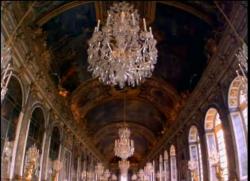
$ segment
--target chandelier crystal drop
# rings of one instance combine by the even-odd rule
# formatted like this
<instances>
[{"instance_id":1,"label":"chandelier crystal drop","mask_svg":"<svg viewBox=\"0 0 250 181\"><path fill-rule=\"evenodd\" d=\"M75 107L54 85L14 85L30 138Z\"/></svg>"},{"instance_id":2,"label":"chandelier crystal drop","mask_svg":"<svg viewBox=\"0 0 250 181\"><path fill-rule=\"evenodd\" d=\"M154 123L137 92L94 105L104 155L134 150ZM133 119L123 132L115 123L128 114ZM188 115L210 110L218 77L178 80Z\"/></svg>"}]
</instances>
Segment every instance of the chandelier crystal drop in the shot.
<instances>
[{"instance_id":1,"label":"chandelier crystal drop","mask_svg":"<svg viewBox=\"0 0 250 181\"><path fill-rule=\"evenodd\" d=\"M157 56L156 41L153 36L151 26L147 30L145 18L143 21L143 29L140 28L139 17L137 10L134 10L133 6L125 2L121 2L117 3L114 3L108 12L107 21L100 29L100 20L98 20L97 27L95 27L94 33L89 41L88 56L88 71L92 72L92 76L99 79L102 82L107 85L117 85L121 88L123 88L127 85L132 87L138 85L147 78L151 77L157 60Z\"/></svg>"},{"instance_id":2,"label":"chandelier crystal drop","mask_svg":"<svg viewBox=\"0 0 250 181\"><path fill-rule=\"evenodd\" d=\"M123 127L118 130L119 135L119 139L115 141L114 151L116 156L120 157L122 160L126 160L127 158L132 156L134 152L134 141L132 140L130 140L130 130L126 127Z\"/></svg>"}]
</instances>

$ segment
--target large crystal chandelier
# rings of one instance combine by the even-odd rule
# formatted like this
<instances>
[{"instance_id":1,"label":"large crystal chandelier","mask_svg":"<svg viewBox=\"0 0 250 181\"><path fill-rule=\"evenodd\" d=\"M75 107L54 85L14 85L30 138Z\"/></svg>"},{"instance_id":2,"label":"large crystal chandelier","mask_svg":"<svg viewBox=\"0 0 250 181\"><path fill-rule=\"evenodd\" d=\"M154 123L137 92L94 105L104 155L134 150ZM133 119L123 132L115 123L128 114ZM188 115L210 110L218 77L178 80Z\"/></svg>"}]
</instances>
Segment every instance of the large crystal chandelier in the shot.
<instances>
[{"instance_id":1,"label":"large crystal chandelier","mask_svg":"<svg viewBox=\"0 0 250 181\"><path fill-rule=\"evenodd\" d=\"M115 140L115 145L114 149L115 155L119 157L123 160L126 160L127 158L132 156L134 152L134 144L133 140L130 140L130 130L126 127L122 127L121 129L120 127L118 134L119 132L119 139L117 140Z\"/></svg>"},{"instance_id":2,"label":"large crystal chandelier","mask_svg":"<svg viewBox=\"0 0 250 181\"><path fill-rule=\"evenodd\" d=\"M125 2L121 2L117 3L114 3L108 12L107 21L100 29L100 20L99 20L92 37L89 41L88 56L88 60L89 64L88 71L92 72L93 78L99 78L100 81L108 85L118 85L122 89L125 85L132 86L138 85L147 78L151 76L157 61L157 56L156 41L153 36L151 26L147 30L145 18L143 21L143 29L140 28L139 17L137 10L134 10L133 6Z\"/></svg>"}]
</instances>

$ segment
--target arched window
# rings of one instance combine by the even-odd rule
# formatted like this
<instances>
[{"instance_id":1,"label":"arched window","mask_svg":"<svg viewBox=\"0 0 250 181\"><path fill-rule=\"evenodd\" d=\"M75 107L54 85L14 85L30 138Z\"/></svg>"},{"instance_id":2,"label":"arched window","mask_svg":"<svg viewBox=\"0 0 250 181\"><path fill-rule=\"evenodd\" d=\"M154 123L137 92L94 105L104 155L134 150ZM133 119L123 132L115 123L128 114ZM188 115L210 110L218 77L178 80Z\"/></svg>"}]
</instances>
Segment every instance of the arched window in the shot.
<instances>
[{"instance_id":1,"label":"arched window","mask_svg":"<svg viewBox=\"0 0 250 181\"><path fill-rule=\"evenodd\" d=\"M77 180L77 172L78 162L78 158L76 154L73 154L73 160L72 158L73 162L73 169L72 173L73 171L72 176L73 180Z\"/></svg>"},{"instance_id":2,"label":"arched window","mask_svg":"<svg viewBox=\"0 0 250 181\"><path fill-rule=\"evenodd\" d=\"M231 119L231 124L233 129L234 141L236 149L235 149L237 153L236 159L238 163L238 170L240 179L248 180L247 179L248 175L247 170L248 163L247 144L247 138L248 134L247 125L248 119L247 115L248 113L247 111L248 107L247 98L244 94L242 89L240 77L236 77L232 82L229 89L228 96L228 102Z\"/></svg>"},{"instance_id":3,"label":"arched window","mask_svg":"<svg viewBox=\"0 0 250 181\"><path fill-rule=\"evenodd\" d=\"M171 173L171 181L177 181L177 170L176 157L176 153L175 146L173 145L171 145L170 150L170 157Z\"/></svg>"},{"instance_id":4,"label":"arched window","mask_svg":"<svg viewBox=\"0 0 250 181\"><path fill-rule=\"evenodd\" d=\"M4 145L4 142L6 138L10 141L14 141L16 133L16 129L18 122L19 116L21 112L22 102L22 100L23 102L21 85L20 84L16 78L12 76L8 85L8 90L2 103L1 104L1 156Z\"/></svg>"},{"instance_id":5,"label":"arched window","mask_svg":"<svg viewBox=\"0 0 250 181\"><path fill-rule=\"evenodd\" d=\"M81 169L82 167L81 172L81 177L83 172L83 176L86 170L86 165L85 154L86 153L82 152L81 159Z\"/></svg>"},{"instance_id":6,"label":"arched window","mask_svg":"<svg viewBox=\"0 0 250 181\"><path fill-rule=\"evenodd\" d=\"M58 159L59 150L60 146L60 132L58 128L56 127L54 127L51 135L50 149L49 154L49 158L53 161L57 159Z\"/></svg>"},{"instance_id":7,"label":"arched window","mask_svg":"<svg viewBox=\"0 0 250 181\"><path fill-rule=\"evenodd\" d=\"M215 108L211 108L207 111L205 119L205 125L206 137L207 145L208 157L210 157L213 152L217 152L219 156L219 164L223 171L224 180L227 181L228 179L228 166L226 149L225 145L224 134L220 118L218 113L216 109ZM216 181L217 179L215 169L212 165L210 161L209 162L209 172L210 180L212 181Z\"/></svg>"},{"instance_id":8,"label":"arched window","mask_svg":"<svg viewBox=\"0 0 250 181\"><path fill-rule=\"evenodd\" d=\"M71 177L75 175L72 175L73 172L71 172L71 164L73 159L71 159L71 152L69 151L65 148L64 149L64 154L63 165L61 174L61 178L63 178L60 180L70 180Z\"/></svg>"},{"instance_id":9,"label":"arched window","mask_svg":"<svg viewBox=\"0 0 250 181\"><path fill-rule=\"evenodd\" d=\"M33 110L29 126L28 135L26 145L26 151L33 145L35 145L39 151L40 156L41 155L42 149L42 144L43 140L45 123L44 116L43 112L41 108L38 107ZM36 169L36 172L34 176L37 177L34 179L38 179L39 175L39 169ZM25 163L26 161L26 156L25 158ZM23 171L25 171L24 169ZM25 170L25 167L24 168Z\"/></svg>"},{"instance_id":10,"label":"arched window","mask_svg":"<svg viewBox=\"0 0 250 181\"><path fill-rule=\"evenodd\" d=\"M60 143L60 132L58 128L59 127L54 127L52 131L52 133L50 139L49 157L48 164L48 170L47 170L49 175L49 179L52 179L52 173L53 161L57 160L59 155Z\"/></svg>"},{"instance_id":11,"label":"arched window","mask_svg":"<svg viewBox=\"0 0 250 181\"><path fill-rule=\"evenodd\" d=\"M203 181L203 175L202 158L201 151L200 140L196 126L191 126L189 133L189 146L190 160L196 161L197 165L198 180L201 181Z\"/></svg>"},{"instance_id":12,"label":"arched window","mask_svg":"<svg viewBox=\"0 0 250 181\"><path fill-rule=\"evenodd\" d=\"M164 170L166 174L166 180L169 180L170 175L169 177L170 174L169 169L169 156L167 150L165 150L164 153L164 158L163 156L164 162Z\"/></svg>"},{"instance_id":13,"label":"arched window","mask_svg":"<svg viewBox=\"0 0 250 181\"><path fill-rule=\"evenodd\" d=\"M44 136L45 123L44 116L43 112L41 108L37 107L38 108L35 108L32 114L29 127L27 142L26 146L26 150L31 147L31 146L35 144L39 151L41 155L42 148L43 134Z\"/></svg>"}]
</instances>

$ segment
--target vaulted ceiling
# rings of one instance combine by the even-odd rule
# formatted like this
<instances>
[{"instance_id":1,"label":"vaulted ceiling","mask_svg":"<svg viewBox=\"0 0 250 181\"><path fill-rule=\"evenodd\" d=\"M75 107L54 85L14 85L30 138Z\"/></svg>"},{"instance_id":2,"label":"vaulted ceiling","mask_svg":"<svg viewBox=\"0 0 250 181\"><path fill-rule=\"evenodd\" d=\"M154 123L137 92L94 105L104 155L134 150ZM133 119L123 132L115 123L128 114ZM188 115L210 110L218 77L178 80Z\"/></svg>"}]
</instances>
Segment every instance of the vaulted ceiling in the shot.
<instances>
[{"instance_id":1,"label":"vaulted ceiling","mask_svg":"<svg viewBox=\"0 0 250 181\"><path fill-rule=\"evenodd\" d=\"M128 124L132 131L132 138L135 142L135 154L130 160L135 164L139 163L148 153L167 129L171 129L171 125L175 122L176 117L197 84L208 63L206 44L208 39L215 36L214 31L218 32L223 25L218 15L215 5L209 2L191 1L186 2L178 1L158 1L132 2L139 11L141 17L146 17L148 24L152 27L153 33L157 41L158 57L158 61L152 77L140 86L133 88L128 87L122 90L116 87L102 85L101 83L91 77L91 74L87 70L88 65L87 56L88 40L91 36L98 19L105 20L107 9L112 5L112 1L107 2L87 1L41 1L36 4L34 10L33 25L41 27L47 35L47 43L49 48L53 54L53 59L50 63L50 68L48 72L56 85L59 85L69 93L65 98L69 101L69 106L76 121L93 141L93 143L106 157L108 162L112 164L118 162L113 152L114 141L118 136L118 129L124 121ZM229 11L228 7L225 3L221 4L225 11ZM28 7L28 2L22 4L23 8Z\"/></svg>"}]
</instances>

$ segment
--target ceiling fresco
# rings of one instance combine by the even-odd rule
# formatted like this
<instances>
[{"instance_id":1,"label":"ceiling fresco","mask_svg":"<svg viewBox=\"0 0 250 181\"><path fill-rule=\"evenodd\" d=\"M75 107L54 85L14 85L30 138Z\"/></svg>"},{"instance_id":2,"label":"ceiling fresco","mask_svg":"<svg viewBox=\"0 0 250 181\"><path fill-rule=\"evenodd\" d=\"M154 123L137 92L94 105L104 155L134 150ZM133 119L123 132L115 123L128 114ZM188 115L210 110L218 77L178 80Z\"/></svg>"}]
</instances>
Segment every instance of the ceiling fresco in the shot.
<instances>
[{"instance_id":1,"label":"ceiling fresco","mask_svg":"<svg viewBox=\"0 0 250 181\"><path fill-rule=\"evenodd\" d=\"M206 65L206 58L204 50L205 40L208 36L208 33L212 30L209 26L196 17L184 12L160 3L156 3L156 18L153 24L153 30L156 29L155 34L159 32L161 36L158 38L158 42L157 47L159 52L159 56L154 73L158 77L163 79L170 83L179 91L188 90L192 90L196 84L200 77L202 72Z\"/></svg>"},{"instance_id":2,"label":"ceiling fresco","mask_svg":"<svg viewBox=\"0 0 250 181\"><path fill-rule=\"evenodd\" d=\"M148 79L140 86L133 88L126 88L122 90L116 87L108 86L103 85L95 79L92 79L91 75L87 70L88 65L87 56L88 42L96 25L97 19L105 20L107 10L113 2L95 1L43 1L36 3L33 9L34 13L33 22L36 26L40 26L46 35L46 42L48 47L53 54L53 59L50 63L48 72L55 85L63 88L69 92L68 96L64 97L69 104L69 106L76 121L93 141L94 146L100 150L105 156L111 165L117 163L118 159L113 153L114 141L118 136L118 129L124 121L124 97L126 97L125 120L132 131L131 137L135 142L135 152L134 156L130 158L131 164L139 164L142 159L147 155L152 147L163 134L170 129L201 77L208 63L208 52L207 45L210 38L214 36L214 32L223 27L217 10L212 2L186 1L133 1L133 3L139 10L141 17L146 17L147 21L152 28L153 34L157 41L158 59L152 78ZM221 7L227 9L226 13L231 9L226 6ZM25 9L28 3L23 8Z\"/></svg>"},{"instance_id":3,"label":"ceiling fresco","mask_svg":"<svg viewBox=\"0 0 250 181\"><path fill-rule=\"evenodd\" d=\"M87 125L89 130L93 131L94 134L98 129L108 124L112 124L112 122L118 122L129 121L142 125L148 129L152 130L153 133L156 134L160 133L163 127L165 122L165 118L163 114L157 110L154 106L146 102L143 102L135 100L127 100L126 99L125 104L123 100L112 100L108 102L95 107L94 109L90 110L87 114L85 118L86 119L88 123ZM100 125L97 128L96 125Z\"/></svg>"},{"instance_id":4,"label":"ceiling fresco","mask_svg":"<svg viewBox=\"0 0 250 181\"><path fill-rule=\"evenodd\" d=\"M211 31L211 27L200 19L188 13L162 3L155 3L155 21L151 24L154 35L158 41L157 46L159 52L159 56L154 73L159 78L163 79L175 87L176 90L180 92L189 90L192 91L199 79L203 70L206 66L206 56L204 50L205 43ZM51 76L56 84L61 83L62 87L71 92L77 88L80 83L91 78L91 74L87 70L87 44L88 40L91 36L96 23L96 15L95 4L94 3L86 3L68 10L53 18L43 25L43 28L47 35L47 42L50 48L54 53L55 61L51 62ZM59 3L53 3L50 8L57 7ZM209 10L210 6L202 8ZM139 6L138 3L134 5Z\"/></svg>"},{"instance_id":5,"label":"ceiling fresco","mask_svg":"<svg viewBox=\"0 0 250 181\"><path fill-rule=\"evenodd\" d=\"M44 25L42 26L47 33L47 42L49 47L54 53L55 61L51 62L51 70L50 72L53 79L56 83L60 82L63 87L70 91L73 91L81 81L84 81L91 78L91 74L87 72L87 53L86 51L88 47L87 45L87 41L90 37L94 28L96 19L95 16L94 3L87 3L87 4L80 6L70 10L63 13L59 16L57 16Z\"/></svg>"}]
</instances>

